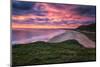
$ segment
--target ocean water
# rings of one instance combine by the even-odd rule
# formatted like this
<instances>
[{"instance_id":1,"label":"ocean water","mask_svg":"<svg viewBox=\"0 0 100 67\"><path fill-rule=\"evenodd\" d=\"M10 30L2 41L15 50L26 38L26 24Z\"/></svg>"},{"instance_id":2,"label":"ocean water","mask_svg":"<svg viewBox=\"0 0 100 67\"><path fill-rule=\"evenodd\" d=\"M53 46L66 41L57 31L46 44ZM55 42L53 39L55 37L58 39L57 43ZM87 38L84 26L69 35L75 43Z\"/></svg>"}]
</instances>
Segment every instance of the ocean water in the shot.
<instances>
[{"instance_id":1,"label":"ocean water","mask_svg":"<svg viewBox=\"0 0 100 67\"><path fill-rule=\"evenodd\" d=\"M55 36L59 35L65 32L65 30L59 30L53 29L55 30L49 29L50 30L46 29L43 29L39 30L41 29L36 29L32 30L28 29L29 30L12 30L12 32L11 36L12 34L11 39L12 44L22 44L34 42L39 41L45 41L45 42L49 40Z\"/></svg>"}]
</instances>

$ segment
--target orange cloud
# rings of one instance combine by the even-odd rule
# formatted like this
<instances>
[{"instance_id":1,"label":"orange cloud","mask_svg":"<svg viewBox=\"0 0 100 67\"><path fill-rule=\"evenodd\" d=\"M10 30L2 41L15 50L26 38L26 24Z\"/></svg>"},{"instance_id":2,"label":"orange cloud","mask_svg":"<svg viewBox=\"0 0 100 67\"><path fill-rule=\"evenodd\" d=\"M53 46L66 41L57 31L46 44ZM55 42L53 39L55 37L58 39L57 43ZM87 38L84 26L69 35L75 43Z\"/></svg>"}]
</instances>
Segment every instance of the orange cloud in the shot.
<instances>
[{"instance_id":1,"label":"orange cloud","mask_svg":"<svg viewBox=\"0 0 100 67\"><path fill-rule=\"evenodd\" d=\"M20 20L21 21L26 20L30 18L34 19L39 18L40 19L47 18L51 21L49 22L59 22L63 20L73 20L75 15L72 15L75 13L73 11L67 10L60 10L56 8L55 8L52 6L48 4L44 3L37 3L36 6L41 5L42 7L40 8L44 9L42 10L47 12L45 16L40 16L32 14L21 15L13 16L12 17L13 20Z\"/></svg>"},{"instance_id":2,"label":"orange cloud","mask_svg":"<svg viewBox=\"0 0 100 67\"><path fill-rule=\"evenodd\" d=\"M72 24L60 25L46 25L48 24L44 25L34 24L22 24L12 23L12 29L66 29L64 28L73 29L77 28L82 24Z\"/></svg>"},{"instance_id":3,"label":"orange cloud","mask_svg":"<svg viewBox=\"0 0 100 67\"><path fill-rule=\"evenodd\" d=\"M47 29L51 29L66 28L76 28L80 26L82 24L67 24L67 23L63 25L48 25L50 24L46 25L35 25L34 22L39 23L37 22L41 23L44 22L42 23L46 22L53 23L57 22L62 23L62 21L70 21L70 20L74 21L81 22L93 19L95 18L85 16L81 16L75 13L74 11L70 10L70 8L67 9L67 8L64 10L60 10L54 7L49 4L43 3L37 3L36 6L41 5L42 6L41 9L44 9L42 10L47 12L45 15L41 16L36 15L32 14L18 15L16 15L12 16L12 20L16 20L23 21L33 19L35 19L35 20L31 22L33 24L23 24L25 23L21 24L20 23L18 24L19 23L15 24L13 21L12 26L12 28L15 28L13 29L18 28L27 28L38 29L36 28L42 29L43 28ZM47 17L48 21L42 20L41 21L36 19L45 19L46 19Z\"/></svg>"}]
</instances>

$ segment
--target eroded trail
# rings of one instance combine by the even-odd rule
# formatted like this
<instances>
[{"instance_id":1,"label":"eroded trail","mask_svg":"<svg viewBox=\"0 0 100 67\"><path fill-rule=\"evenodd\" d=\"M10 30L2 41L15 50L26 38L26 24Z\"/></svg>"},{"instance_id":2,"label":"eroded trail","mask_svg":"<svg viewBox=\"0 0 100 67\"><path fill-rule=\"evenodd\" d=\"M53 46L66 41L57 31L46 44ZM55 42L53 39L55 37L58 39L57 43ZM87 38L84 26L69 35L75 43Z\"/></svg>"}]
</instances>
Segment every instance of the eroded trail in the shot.
<instances>
[{"instance_id":1,"label":"eroded trail","mask_svg":"<svg viewBox=\"0 0 100 67\"><path fill-rule=\"evenodd\" d=\"M95 48L95 42L94 42L91 40L85 35L79 32L71 30L67 30L67 31L62 34L61 34L57 36L56 36L48 41L48 42L53 43L61 42L67 40L74 40L78 41L81 45L87 48Z\"/></svg>"},{"instance_id":2,"label":"eroded trail","mask_svg":"<svg viewBox=\"0 0 100 67\"><path fill-rule=\"evenodd\" d=\"M26 31L20 30L22 31L17 31L15 35L16 35L18 36L14 36L13 34L14 38L12 42L12 44L22 44L31 43L39 41L42 41L52 43L57 43L62 42L68 40L75 40L79 42L83 47L90 48L95 48L95 42L94 42L87 37L87 36L82 33L72 30L40 30L28 31L30 30Z\"/></svg>"}]
</instances>

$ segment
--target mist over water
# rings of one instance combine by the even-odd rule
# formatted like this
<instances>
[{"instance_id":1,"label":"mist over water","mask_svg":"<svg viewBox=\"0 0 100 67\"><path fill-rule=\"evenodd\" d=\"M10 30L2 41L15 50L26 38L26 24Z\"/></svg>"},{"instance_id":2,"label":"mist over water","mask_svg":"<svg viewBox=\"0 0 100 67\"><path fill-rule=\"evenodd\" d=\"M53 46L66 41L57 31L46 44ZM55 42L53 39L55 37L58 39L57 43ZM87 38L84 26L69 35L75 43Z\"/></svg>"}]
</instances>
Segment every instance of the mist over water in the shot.
<instances>
[{"instance_id":1,"label":"mist over water","mask_svg":"<svg viewBox=\"0 0 100 67\"><path fill-rule=\"evenodd\" d=\"M96 6L82 5L66 4L49 3L32 2L25 2L13 0L12 9L12 33L11 37L12 35L11 41L12 39L12 44L18 44L25 43L23 44L30 43L31 43L39 41L43 41L47 42L53 38L53 37L58 36L57 38L64 40L69 39L74 37L75 38L74 39L80 39L78 38L79 36L81 38L83 38L84 37L78 32L70 29L75 29L83 25L86 25L94 23L96 19ZM78 36L77 38L77 35L76 38L73 36L75 36L75 34L78 34ZM55 40L60 41L54 38L54 42ZM65 35L60 35L63 34ZM66 39L65 37L66 34ZM72 37L69 37L70 36ZM83 36L86 37L84 39L87 37ZM62 38L59 38L60 37Z\"/></svg>"},{"instance_id":2,"label":"mist over water","mask_svg":"<svg viewBox=\"0 0 100 67\"><path fill-rule=\"evenodd\" d=\"M38 29L33 29L35 30L12 30L12 43L15 42L13 43L17 42L16 43L20 41L24 41L23 42L27 41L31 42L34 41L32 42L37 41L44 41L48 40L54 36L58 35L66 31L64 30L60 30L52 29L46 30L48 29L40 29L42 30Z\"/></svg>"}]
</instances>

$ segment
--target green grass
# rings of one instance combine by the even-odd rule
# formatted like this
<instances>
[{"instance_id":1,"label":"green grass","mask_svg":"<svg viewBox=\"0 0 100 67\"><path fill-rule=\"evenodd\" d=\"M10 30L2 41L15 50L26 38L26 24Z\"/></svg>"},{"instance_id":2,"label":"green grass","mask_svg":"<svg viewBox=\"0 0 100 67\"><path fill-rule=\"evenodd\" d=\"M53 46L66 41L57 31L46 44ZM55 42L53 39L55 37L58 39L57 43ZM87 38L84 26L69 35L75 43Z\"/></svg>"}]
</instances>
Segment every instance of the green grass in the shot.
<instances>
[{"instance_id":1,"label":"green grass","mask_svg":"<svg viewBox=\"0 0 100 67\"><path fill-rule=\"evenodd\" d=\"M79 43L73 40L68 40L70 41L67 41L59 43L51 43L53 44L49 43L39 42L33 43L22 45L14 45L12 48L12 63L14 66L21 65L33 65L42 64L61 63L70 62L74 62L89 61L95 61L96 59L96 53L95 49L88 49L82 47L82 45L81 47Z\"/></svg>"}]
</instances>

